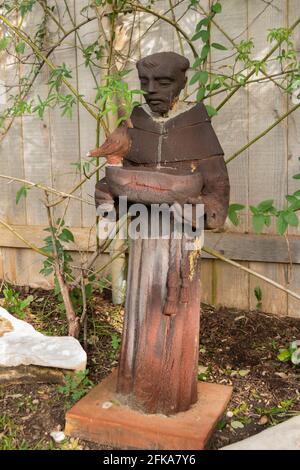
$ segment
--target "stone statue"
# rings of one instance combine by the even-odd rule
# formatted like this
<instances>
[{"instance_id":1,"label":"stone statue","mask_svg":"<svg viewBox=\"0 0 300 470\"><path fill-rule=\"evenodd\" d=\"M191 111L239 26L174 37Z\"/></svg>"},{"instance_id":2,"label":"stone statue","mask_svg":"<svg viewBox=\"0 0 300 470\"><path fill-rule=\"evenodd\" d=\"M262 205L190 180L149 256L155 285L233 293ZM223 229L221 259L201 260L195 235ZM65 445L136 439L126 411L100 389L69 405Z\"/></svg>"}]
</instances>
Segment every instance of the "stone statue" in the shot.
<instances>
[{"instance_id":1,"label":"stone statue","mask_svg":"<svg viewBox=\"0 0 300 470\"><path fill-rule=\"evenodd\" d=\"M194 209L197 204L204 204L205 229L214 229L222 226L226 218L229 200L229 182L222 149L213 129L204 104L189 105L179 101L179 96L187 81L186 72L189 67L189 60L171 51L151 55L138 61L137 66L141 87L145 94L146 103L134 108L130 118L114 131L101 148L94 151L90 155L107 156L109 164L106 170L106 177L96 184L95 200L97 206L106 203L109 207L121 196L126 196L131 203L140 202L149 205L156 203L174 204L178 209L188 202ZM187 238L176 239L172 230L169 237L131 240L123 336L117 384L117 391L134 408L147 413L162 413L168 415L187 410L197 401L197 377L200 313L200 249L187 250ZM187 217L190 224L196 226L195 211L193 209Z\"/></svg>"}]
</instances>

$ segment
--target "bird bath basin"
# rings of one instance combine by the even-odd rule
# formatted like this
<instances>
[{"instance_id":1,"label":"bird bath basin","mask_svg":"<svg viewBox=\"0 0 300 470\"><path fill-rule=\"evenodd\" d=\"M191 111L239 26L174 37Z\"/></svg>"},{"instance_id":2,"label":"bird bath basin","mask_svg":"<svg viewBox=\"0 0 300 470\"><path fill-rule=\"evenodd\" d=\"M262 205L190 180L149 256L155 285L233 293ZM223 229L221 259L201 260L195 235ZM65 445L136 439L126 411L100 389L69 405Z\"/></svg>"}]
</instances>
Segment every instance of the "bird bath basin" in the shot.
<instances>
[{"instance_id":1,"label":"bird bath basin","mask_svg":"<svg viewBox=\"0 0 300 470\"><path fill-rule=\"evenodd\" d=\"M109 188L113 196L127 196L128 200L145 204L156 203L166 203L173 204L175 201L182 204L187 202L189 198L198 197L203 185L202 175L200 173L182 174L176 173L170 169L163 169L131 168L112 166L106 167L106 177Z\"/></svg>"}]
</instances>

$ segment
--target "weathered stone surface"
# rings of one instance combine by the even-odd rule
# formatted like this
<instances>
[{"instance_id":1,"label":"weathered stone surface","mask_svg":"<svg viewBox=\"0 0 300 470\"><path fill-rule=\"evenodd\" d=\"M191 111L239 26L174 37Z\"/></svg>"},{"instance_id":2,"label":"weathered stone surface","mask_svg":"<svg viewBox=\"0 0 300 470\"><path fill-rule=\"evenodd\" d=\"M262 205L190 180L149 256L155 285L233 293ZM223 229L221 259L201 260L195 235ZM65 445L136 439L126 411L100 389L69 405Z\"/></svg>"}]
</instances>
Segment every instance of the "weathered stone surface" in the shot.
<instances>
[{"instance_id":1,"label":"weathered stone surface","mask_svg":"<svg viewBox=\"0 0 300 470\"><path fill-rule=\"evenodd\" d=\"M267 429L256 435L236 443L223 447L222 450L300 450L300 416L296 416L282 423Z\"/></svg>"},{"instance_id":2,"label":"weathered stone surface","mask_svg":"<svg viewBox=\"0 0 300 470\"><path fill-rule=\"evenodd\" d=\"M10 331L13 331L13 326L11 322L5 318L1 318L0 316L0 337L2 336L6 333Z\"/></svg>"},{"instance_id":3,"label":"weathered stone surface","mask_svg":"<svg viewBox=\"0 0 300 470\"><path fill-rule=\"evenodd\" d=\"M3 330L2 337L0 334L0 367L13 367L21 365L36 365L40 366L76 370L81 370L86 368L86 354L80 344L75 338L69 337L54 337L46 336L38 332L29 324L12 316L4 309L0 307L0 315L1 323L6 325L6 332Z\"/></svg>"}]
</instances>

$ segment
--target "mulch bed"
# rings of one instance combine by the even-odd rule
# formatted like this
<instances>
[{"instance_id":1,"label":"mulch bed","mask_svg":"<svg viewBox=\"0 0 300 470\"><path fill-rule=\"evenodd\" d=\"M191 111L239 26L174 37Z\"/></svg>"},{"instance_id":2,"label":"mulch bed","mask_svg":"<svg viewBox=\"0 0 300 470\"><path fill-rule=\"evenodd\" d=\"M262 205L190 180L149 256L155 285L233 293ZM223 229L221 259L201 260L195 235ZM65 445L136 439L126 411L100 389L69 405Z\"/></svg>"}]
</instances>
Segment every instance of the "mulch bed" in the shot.
<instances>
[{"instance_id":1,"label":"mulch bed","mask_svg":"<svg viewBox=\"0 0 300 470\"><path fill-rule=\"evenodd\" d=\"M220 422L209 443L208 449L217 449L255 434L300 412L300 367L293 366L290 362L282 363L277 358L279 348L288 346L289 342L300 338L300 319L277 317L254 311L248 312L222 308L218 309L204 304L202 308L199 378L211 382L233 385L233 394L227 412ZM51 431L63 429L65 412L70 403L70 398L66 393L60 393L58 384L29 384L1 385L0 390L0 449L103 449L108 448L75 439L68 439L60 444L55 444L49 436ZM112 305L102 293L92 299L89 314L88 347L88 359L89 379L95 383L99 382L116 366L121 333L123 309ZM65 320L56 305L52 293L36 290L32 293L35 298L25 319L39 330L47 334L66 334Z\"/></svg>"}]
</instances>

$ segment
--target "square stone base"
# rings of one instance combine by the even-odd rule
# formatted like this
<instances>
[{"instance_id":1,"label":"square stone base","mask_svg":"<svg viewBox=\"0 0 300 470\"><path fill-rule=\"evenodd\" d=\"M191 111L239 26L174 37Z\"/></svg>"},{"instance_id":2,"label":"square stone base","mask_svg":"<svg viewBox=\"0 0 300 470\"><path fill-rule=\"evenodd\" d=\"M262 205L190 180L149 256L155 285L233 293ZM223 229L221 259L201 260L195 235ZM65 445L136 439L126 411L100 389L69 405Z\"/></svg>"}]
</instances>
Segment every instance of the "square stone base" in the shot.
<instances>
[{"instance_id":1,"label":"square stone base","mask_svg":"<svg viewBox=\"0 0 300 470\"><path fill-rule=\"evenodd\" d=\"M204 448L216 424L224 412L232 394L232 387L218 384L199 382L198 387L198 402L187 411L178 413L172 416L143 414L126 406L121 405L115 392L117 375L115 370L111 375L104 380L67 412L65 433L69 436L78 437L90 441L122 449L183 450L200 450Z\"/></svg>"}]
</instances>

